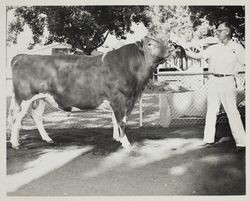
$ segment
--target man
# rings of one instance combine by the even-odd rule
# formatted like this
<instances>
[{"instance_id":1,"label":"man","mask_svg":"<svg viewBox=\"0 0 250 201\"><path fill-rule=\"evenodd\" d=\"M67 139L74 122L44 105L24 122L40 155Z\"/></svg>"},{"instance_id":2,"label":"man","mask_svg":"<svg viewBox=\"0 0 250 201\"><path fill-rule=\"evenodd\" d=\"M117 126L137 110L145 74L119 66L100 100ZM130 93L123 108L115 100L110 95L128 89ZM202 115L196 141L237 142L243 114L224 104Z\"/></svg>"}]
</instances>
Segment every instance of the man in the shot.
<instances>
[{"instance_id":1,"label":"man","mask_svg":"<svg viewBox=\"0 0 250 201\"><path fill-rule=\"evenodd\" d=\"M217 114L219 111L221 102L227 114L232 134L235 140L236 144L236 151L241 151L245 150L245 135L246 135L240 116L239 112L236 105L236 85L234 77L237 74L239 65L245 65L244 48L240 45L236 43L231 40L231 34L232 30L230 24L227 22L222 22L218 27L216 31L219 40L218 44L211 46L204 51L198 53L194 53L190 51L186 51L187 56L196 59L209 59L209 72L212 73L211 77L209 79L208 88L206 121L205 125L204 136L202 145L205 146L214 144L215 140L215 133Z\"/></svg>"}]
</instances>

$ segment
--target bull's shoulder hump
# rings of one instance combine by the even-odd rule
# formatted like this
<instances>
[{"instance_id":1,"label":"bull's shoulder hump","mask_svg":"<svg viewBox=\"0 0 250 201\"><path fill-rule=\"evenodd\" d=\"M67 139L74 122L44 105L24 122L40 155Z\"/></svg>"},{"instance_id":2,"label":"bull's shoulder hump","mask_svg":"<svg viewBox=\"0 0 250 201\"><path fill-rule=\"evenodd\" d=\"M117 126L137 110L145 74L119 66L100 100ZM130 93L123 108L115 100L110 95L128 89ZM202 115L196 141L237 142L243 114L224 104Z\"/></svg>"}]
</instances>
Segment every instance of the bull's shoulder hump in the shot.
<instances>
[{"instance_id":1,"label":"bull's shoulder hump","mask_svg":"<svg viewBox=\"0 0 250 201\"><path fill-rule=\"evenodd\" d=\"M106 64L110 65L115 66L126 64L129 62L132 63L136 61L141 57L141 53L137 45L133 43L122 46L122 47L119 48L108 52L104 55L103 56L103 60Z\"/></svg>"},{"instance_id":2,"label":"bull's shoulder hump","mask_svg":"<svg viewBox=\"0 0 250 201\"><path fill-rule=\"evenodd\" d=\"M121 47L117 49L107 52L106 55L107 56L111 58L114 57L136 57L139 53L139 49L135 43L130 43L132 44L128 44Z\"/></svg>"}]
</instances>

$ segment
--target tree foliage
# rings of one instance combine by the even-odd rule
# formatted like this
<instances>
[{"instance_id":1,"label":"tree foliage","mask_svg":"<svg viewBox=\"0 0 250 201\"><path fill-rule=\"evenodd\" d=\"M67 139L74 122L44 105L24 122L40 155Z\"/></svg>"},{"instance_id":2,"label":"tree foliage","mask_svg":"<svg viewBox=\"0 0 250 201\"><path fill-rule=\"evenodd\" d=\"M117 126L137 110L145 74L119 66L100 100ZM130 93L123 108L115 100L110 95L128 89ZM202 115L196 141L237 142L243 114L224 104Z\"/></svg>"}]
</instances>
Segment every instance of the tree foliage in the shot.
<instances>
[{"instance_id":1,"label":"tree foliage","mask_svg":"<svg viewBox=\"0 0 250 201\"><path fill-rule=\"evenodd\" d=\"M171 38L171 36L175 35L175 36L184 38L188 41L193 32L193 29L192 25L190 18L190 13L187 6L165 6L161 5L163 6L151 6L148 10L147 14L151 17L151 21L148 28L151 35L161 38L167 39Z\"/></svg>"},{"instance_id":2,"label":"tree foliage","mask_svg":"<svg viewBox=\"0 0 250 201\"><path fill-rule=\"evenodd\" d=\"M23 27L26 23L32 31L33 35L33 43L30 43L31 47L40 42L46 28L49 34L46 40L45 44L49 44L53 42L63 42L72 45L73 49L79 48L86 54L91 54L91 52L104 43L108 35L112 34L120 39L125 38L126 33L134 33L131 29L132 22L138 23L142 22L147 25L149 20L144 11L146 7L144 6L35 6L29 7L24 6L20 7L16 7L14 12L15 20L9 24L8 35L8 43L16 43L18 34L23 31Z\"/></svg>"},{"instance_id":3,"label":"tree foliage","mask_svg":"<svg viewBox=\"0 0 250 201\"><path fill-rule=\"evenodd\" d=\"M166 40L173 40L178 43L185 43L194 39L199 39L204 38L211 35L211 31L213 28L206 19L199 19L201 23L194 28L193 22L191 18L192 14L188 6L151 6L148 10L147 14L151 17L151 21L149 24L149 30L151 34L157 37L162 38Z\"/></svg>"},{"instance_id":4,"label":"tree foliage","mask_svg":"<svg viewBox=\"0 0 250 201\"><path fill-rule=\"evenodd\" d=\"M49 44L53 42L63 42L72 45L73 49L79 48L86 54L90 54L95 49L101 46L105 41L109 34L113 34L119 39L124 39L127 33L134 33L131 29L132 22L138 23L142 22L148 29L151 35L164 39L168 39L172 37L178 37L188 42L194 38L200 39L209 36L213 36L215 27L222 21L227 21L231 23L233 27L233 33L235 38L239 39L240 43L245 41L245 6L160 6L55 6L7 7L7 11L14 9L15 20L9 24L8 33L8 44L17 43L17 37L23 30L25 23L29 26L33 34L33 41L30 45L31 49L35 44L41 43L46 29L49 33L44 44Z\"/></svg>"},{"instance_id":5,"label":"tree foliage","mask_svg":"<svg viewBox=\"0 0 250 201\"><path fill-rule=\"evenodd\" d=\"M232 25L233 29L233 33L234 37L238 39L242 42L245 41L245 7L243 6L189 6L189 8L192 14L191 17L191 21L192 19L194 29L196 29L202 23L202 19L206 19L208 20L210 25L213 26L218 26L221 22L226 21L230 23Z\"/></svg>"},{"instance_id":6,"label":"tree foliage","mask_svg":"<svg viewBox=\"0 0 250 201\"><path fill-rule=\"evenodd\" d=\"M151 34L161 38L171 38L171 35L180 38L184 41L189 41L193 39L199 39L204 38L210 36L214 36L214 31L217 26L223 21L227 21L231 23L233 28L233 32L234 38L238 39L242 43L245 39L245 10L244 6L152 6L149 8L148 15L152 19L149 25L149 30Z\"/></svg>"}]
</instances>

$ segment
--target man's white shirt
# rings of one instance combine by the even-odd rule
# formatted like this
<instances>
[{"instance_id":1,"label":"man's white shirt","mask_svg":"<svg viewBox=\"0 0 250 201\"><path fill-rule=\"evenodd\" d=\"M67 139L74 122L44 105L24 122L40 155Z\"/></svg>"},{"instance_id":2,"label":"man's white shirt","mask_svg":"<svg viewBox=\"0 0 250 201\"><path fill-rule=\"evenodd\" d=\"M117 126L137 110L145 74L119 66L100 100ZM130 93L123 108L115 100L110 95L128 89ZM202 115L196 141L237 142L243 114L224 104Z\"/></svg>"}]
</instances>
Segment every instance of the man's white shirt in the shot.
<instances>
[{"instance_id":1,"label":"man's white shirt","mask_svg":"<svg viewBox=\"0 0 250 201\"><path fill-rule=\"evenodd\" d=\"M239 44L231 40L225 45L222 43L217 44L209 47L205 50L202 53L202 57L205 59L209 59L209 72L217 74L237 74L239 70L239 68L245 64L245 49Z\"/></svg>"}]
</instances>

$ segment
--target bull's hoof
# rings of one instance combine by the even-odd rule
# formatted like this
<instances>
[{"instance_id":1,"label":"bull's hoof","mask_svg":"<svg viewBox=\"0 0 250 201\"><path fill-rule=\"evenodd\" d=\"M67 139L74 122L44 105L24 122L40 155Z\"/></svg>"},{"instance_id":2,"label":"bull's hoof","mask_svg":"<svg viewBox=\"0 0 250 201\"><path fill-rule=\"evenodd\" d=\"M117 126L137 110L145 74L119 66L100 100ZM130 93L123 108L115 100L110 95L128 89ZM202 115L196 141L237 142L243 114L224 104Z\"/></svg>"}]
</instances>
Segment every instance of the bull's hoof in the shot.
<instances>
[{"instance_id":1,"label":"bull's hoof","mask_svg":"<svg viewBox=\"0 0 250 201\"><path fill-rule=\"evenodd\" d=\"M12 148L16 150L19 150L20 146L21 145L12 145Z\"/></svg>"},{"instance_id":2,"label":"bull's hoof","mask_svg":"<svg viewBox=\"0 0 250 201\"><path fill-rule=\"evenodd\" d=\"M126 134L125 136L124 136L121 138L119 140L122 145L123 148L127 149L131 149L132 146L131 145L127 138Z\"/></svg>"},{"instance_id":3,"label":"bull's hoof","mask_svg":"<svg viewBox=\"0 0 250 201\"><path fill-rule=\"evenodd\" d=\"M120 141L120 138L118 134L113 134L113 139L116 141Z\"/></svg>"},{"instance_id":4,"label":"bull's hoof","mask_svg":"<svg viewBox=\"0 0 250 201\"><path fill-rule=\"evenodd\" d=\"M47 144L55 144L53 140L52 139L45 142L49 143Z\"/></svg>"},{"instance_id":5,"label":"bull's hoof","mask_svg":"<svg viewBox=\"0 0 250 201\"><path fill-rule=\"evenodd\" d=\"M127 143L120 142L122 143L122 147L125 149L131 149L132 148L131 144L126 142Z\"/></svg>"},{"instance_id":6,"label":"bull's hoof","mask_svg":"<svg viewBox=\"0 0 250 201\"><path fill-rule=\"evenodd\" d=\"M10 139L11 135L11 129L6 129L6 135L7 139Z\"/></svg>"},{"instance_id":7,"label":"bull's hoof","mask_svg":"<svg viewBox=\"0 0 250 201\"><path fill-rule=\"evenodd\" d=\"M112 138L116 141L119 142L120 140L120 138Z\"/></svg>"},{"instance_id":8,"label":"bull's hoof","mask_svg":"<svg viewBox=\"0 0 250 201\"><path fill-rule=\"evenodd\" d=\"M11 141L10 139L10 143L12 148L17 150L18 149L20 148L20 145L18 141Z\"/></svg>"}]
</instances>

